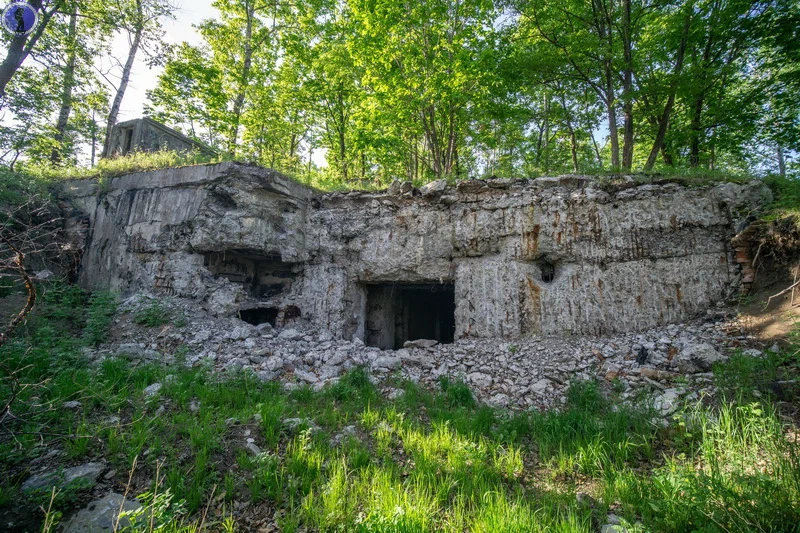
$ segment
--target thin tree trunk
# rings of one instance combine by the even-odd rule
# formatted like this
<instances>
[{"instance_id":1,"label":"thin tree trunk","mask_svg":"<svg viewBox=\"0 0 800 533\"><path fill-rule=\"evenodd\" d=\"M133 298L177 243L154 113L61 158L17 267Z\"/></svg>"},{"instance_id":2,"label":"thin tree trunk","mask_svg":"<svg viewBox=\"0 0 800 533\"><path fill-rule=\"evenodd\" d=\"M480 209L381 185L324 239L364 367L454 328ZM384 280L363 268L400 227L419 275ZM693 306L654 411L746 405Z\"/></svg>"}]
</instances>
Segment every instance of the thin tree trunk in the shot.
<instances>
[{"instance_id":1,"label":"thin tree trunk","mask_svg":"<svg viewBox=\"0 0 800 533\"><path fill-rule=\"evenodd\" d=\"M668 149L665 143L662 143L660 150L661 151L662 159L667 166L674 167L674 158L672 154Z\"/></svg>"},{"instance_id":2,"label":"thin tree trunk","mask_svg":"<svg viewBox=\"0 0 800 533\"><path fill-rule=\"evenodd\" d=\"M702 60L703 69L701 72L699 83L700 91L696 97L692 106L692 114L690 122L690 152L689 159L690 167L695 168L700 165L700 138L702 130L702 115L707 88L706 83L707 74L706 70L709 64L713 42L713 34L709 29L709 35L705 45Z\"/></svg>"},{"instance_id":3,"label":"thin tree trunk","mask_svg":"<svg viewBox=\"0 0 800 533\"><path fill-rule=\"evenodd\" d=\"M784 147L778 143L777 148L777 158L778 162L779 174L782 178L786 176L786 164L785 160Z\"/></svg>"},{"instance_id":4,"label":"thin tree trunk","mask_svg":"<svg viewBox=\"0 0 800 533\"><path fill-rule=\"evenodd\" d=\"M600 169L603 169L603 162L599 148L593 132L590 127L589 132L592 142L594 150Z\"/></svg>"},{"instance_id":5,"label":"thin tree trunk","mask_svg":"<svg viewBox=\"0 0 800 533\"><path fill-rule=\"evenodd\" d=\"M700 137L702 129L701 123L703 106L704 106L704 96L698 96L694 103L690 125L690 152L689 159L690 167L695 168L700 165Z\"/></svg>"},{"instance_id":6,"label":"thin tree trunk","mask_svg":"<svg viewBox=\"0 0 800 533\"><path fill-rule=\"evenodd\" d=\"M96 155L97 133L97 127L95 119L95 112L93 109L92 114L92 120L91 135L92 133L91 142L91 153L90 157L91 161L90 166L92 169L95 165Z\"/></svg>"},{"instance_id":7,"label":"thin tree trunk","mask_svg":"<svg viewBox=\"0 0 800 533\"><path fill-rule=\"evenodd\" d=\"M613 102L613 96L608 105L607 103L607 109L609 128L609 133L611 144L612 168L616 170L620 169L620 155L618 133L616 118L616 111ZM612 96L613 94L613 88L609 88Z\"/></svg>"},{"instance_id":8,"label":"thin tree trunk","mask_svg":"<svg viewBox=\"0 0 800 533\"><path fill-rule=\"evenodd\" d=\"M692 3L689 10L683 27L671 83L669 95L662 114L658 121L658 128L653 145L647 159L644 169L646 171L652 170L657 158L659 150L663 149L664 142L675 100L678 84L679 77L682 71L684 58L688 40L688 36L692 18Z\"/></svg>"},{"instance_id":9,"label":"thin tree trunk","mask_svg":"<svg viewBox=\"0 0 800 533\"><path fill-rule=\"evenodd\" d=\"M233 125L232 126L229 141L229 153L235 157L238 140L238 133L245 101L246 92L249 82L249 78L252 62L252 34L254 14L254 5L248 5L247 18L243 56L243 62L239 90L234 101L232 112Z\"/></svg>"},{"instance_id":10,"label":"thin tree trunk","mask_svg":"<svg viewBox=\"0 0 800 533\"><path fill-rule=\"evenodd\" d=\"M128 56L122 72L119 86L117 90L108 116L104 141L103 146L102 157L108 157L110 148L110 139L112 130L117 121L122 101L128 85L135 58L141 42L143 28L139 27L134 34L134 38L130 46Z\"/></svg>"},{"instance_id":11,"label":"thin tree trunk","mask_svg":"<svg viewBox=\"0 0 800 533\"><path fill-rule=\"evenodd\" d=\"M633 69L632 58L632 43L631 14L631 0L622 0L622 31L624 71L623 76L623 94L622 94L624 118L623 149L623 156L622 167L624 172L630 172L632 167L633 153L634 148L633 99L632 91L633 87L632 73Z\"/></svg>"},{"instance_id":12,"label":"thin tree trunk","mask_svg":"<svg viewBox=\"0 0 800 533\"><path fill-rule=\"evenodd\" d=\"M544 101L544 133L543 131L544 142L542 147L544 159L544 172L546 175L549 171L549 134L550 124L549 120L550 108L550 101L548 92L545 90Z\"/></svg>"},{"instance_id":13,"label":"thin tree trunk","mask_svg":"<svg viewBox=\"0 0 800 533\"><path fill-rule=\"evenodd\" d=\"M612 68L613 52L613 43L612 22L610 19L610 15L605 7L593 2L593 4L596 8L596 14L598 33L601 40L607 43L607 47L603 61L604 69L605 92L604 99L606 104L611 145L612 168L619 171L620 165L620 153L616 111L616 99L614 87L614 73Z\"/></svg>"},{"instance_id":14,"label":"thin tree trunk","mask_svg":"<svg viewBox=\"0 0 800 533\"><path fill-rule=\"evenodd\" d=\"M64 78L61 99L61 105L58 118L55 126L56 131L54 137L55 145L50 158L52 163L58 163L62 160L64 152L64 148L63 144L66 136L67 127L73 104L72 99L72 95L75 83L75 71L77 56L77 45L76 41L77 23L77 12L73 12L70 16L68 35L68 50L67 63L64 69Z\"/></svg>"}]
</instances>

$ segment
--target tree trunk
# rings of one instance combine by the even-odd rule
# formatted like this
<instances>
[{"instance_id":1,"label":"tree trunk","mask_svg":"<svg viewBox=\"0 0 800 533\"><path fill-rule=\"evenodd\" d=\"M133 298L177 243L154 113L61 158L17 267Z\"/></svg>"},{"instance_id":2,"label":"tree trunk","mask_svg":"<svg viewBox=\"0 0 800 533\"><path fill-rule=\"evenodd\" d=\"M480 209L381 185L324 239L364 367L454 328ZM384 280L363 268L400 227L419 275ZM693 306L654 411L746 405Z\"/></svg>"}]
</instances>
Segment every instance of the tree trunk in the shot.
<instances>
[{"instance_id":1,"label":"tree trunk","mask_svg":"<svg viewBox=\"0 0 800 533\"><path fill-rule=\"evenodd\" d=\"M545 90L544 101L544 117L543 136L544 140L542 149L544 158L544 172L546 175L549 171L549 137L550 125L549 121L550 105L549 93Z\"/></svg>"},{"instance_id":2,"label":"tree trunk","mask_svg":"<svg viewBox=\"0 0 800 533\"><path fill-rule=\"evenodd\" d=\"M609 133L611 144L612 168L615 170L619 170L620 166L620 158L618 132L616 118L616 112L612 98L607 105L607 109L609 128ZM610 88L611 93L613 96L613 88Z\"/></svg>"},{"instance_id":3,"label":"tree trunk","mask_svg":"<svg viewBox=\"0 0 800 533\"><path fill-rule=\"evenodd\" d=\"M620 155L616 111L616 99L614 87L613 56L613 22L610 17L609 9L595 0L592 4L595 8L597 27L600 40L606 43L606 48L603 63L605 87L604 92L604 98L607 110L611 146L612 170L620 170Z\"/></svg>"},{"instance_id":4,"label":"tree trunk","mask_svg":"<svg viewBox=\"0 0 800 533\"><path fill-rule=\"evenodd\" d=\"M96 156L97 134L97 129L96 121L95 112L93 109L92 114L91 141L90 167L93 168L95 165Z\"/></svg>"},{"instance_id":5,"label":"tree trunk","mask_svg":"<svg viewBox=\"0 0 800 533\"><path fill-rule=\"evenodd\" d=\"M112 130L117 121L123 98L129 82L130 76L137 52L139 48L143 32L143 28L139 27L134 34L134 38L131 44L126 62L123 68L119 86L116 92L108 117L104 141L103 146L102 157L108 157L110 148L110 138Z\"/></svg>"},{"instance_id":6,"label":"tree trunk","mask_svg":"<svg viewBox=\"0 0 800 533\"><path fill-rule=\"evenodd\" d=\"M699 82L700 91L695 98L692 107L692 114L690 122L690 152L689 159L690 167L695 168L700 165L700 140L702 129L702 115L707 88L706 84L707 76L707 69L709 65L714 38L713 32L709 29L709 35L703 52L702 61L703 70L701 72Z\"/></svg>"},{"instance_id":7,"label":"tree trunk","mask_svg":"<svg viewBox=\"0 0 800 533\"><path fill-rule=\"evenodd\" d=\"M633 97L633 82L632 75L633 71L632 54L631 2L631 0L622 0L622 31L624 71L623 76L623 94L622 94L624 117L623 150L623 156L622 167L624 172L631 172L634 148Z\"/></svg>"},{"instance_id":8,"label":"tree trunk","mask_svg":"<svg viewBox=\"0 0 800 533\"><path fill-rule=\"evenodd\" d=\"M36 29L31 33L23 37L15 37L9 43L6 56L0 66L0 99L5 95L7 86L17 71L28 56L38 41L56 10L60 6L61 2L57 2L50 11L40 13L39 23ZM29 0L28 2L37 12L41 11L42 4L42 0Z\"/></svg>"},{"instance_id":9,"label":"tree trunk","mask_svg":"<svg viewBox=\"0 0 800 533\"><path fill-rule=\"evenodd\" d=\"M690 167L697 168L700 164L700 137L702 129L701 123L703 106L704 106L704 96L698 96L694 102L690 126L690 152L689 159Z\"/></svg>"},{"instance_id":10,"label":"tree trunk","mask_svg":"<svg viewBox=\"0 0 800 533\"><path fill-rule=\"evenodd\" d=\"M777 144L777 157L779 172L780 177L786 177L786 167L784 149L783 145Z\"/></svg>"},{"instance_id":11,"label":"tree trunk","mask_svg":"<svg viewBox=\"0 0 800 533\"><path fill-rule=\"evenodd\" d=\"M64 76L63 87L61 97L61 106L55 129L54 140L56 144L51 154L50 158L52 163L58 163L62 160L64 152L64 148L63 144L66 136L66 132L70 114L72 109L72 95L75 83L75 71L77 56L77 45L76 41L77 23L77 12L73 12L70 16L68 32L68 42L67 63L64 69Z\"/></svg>"},{"instance_id":12,"label":"tree trunk","mask_svg":"<svg viewBox=\"0 0 800 533\"><path fill-rule=\"evenodd\" d=\"M661 152L662 158L664 162L667 166L674 167L674 158L672 154L668 149L665 143L662 143L660 150Z\"/></svg>"},{"instance_id":13,"label":"tree trunk","mask_svg":"<svg viewBox=\"0 0 800 533\"><path fill-rule=\"evenodd\" d=\"M246 92L249 82L249 78L252 62L252 36L254 13L254 5L248 6L243 57L243 62L239 89L233 104L232 114L233 122L229 139L229 152L231 156L235 156L238 139L238 133L245 101Z\"/></svg>"},{"instance_id":14,"label":"tree trunk","mask_svg":"<svg viewBox=\"0 0 800 533\"><path fill-rule=\"evenodd\" d=\"M644 168L645 171L650 171L655 164L659 151L662 150L666 153L663 146L671 115L675 100L678 84L679 77L682 71L684 58L688 40L688 36L692 18L693 3L691 3L682 31L681 38L678 49L668 98L661 116L658 120L658 129L650 152Z\"/></svg>"}]
</instances>

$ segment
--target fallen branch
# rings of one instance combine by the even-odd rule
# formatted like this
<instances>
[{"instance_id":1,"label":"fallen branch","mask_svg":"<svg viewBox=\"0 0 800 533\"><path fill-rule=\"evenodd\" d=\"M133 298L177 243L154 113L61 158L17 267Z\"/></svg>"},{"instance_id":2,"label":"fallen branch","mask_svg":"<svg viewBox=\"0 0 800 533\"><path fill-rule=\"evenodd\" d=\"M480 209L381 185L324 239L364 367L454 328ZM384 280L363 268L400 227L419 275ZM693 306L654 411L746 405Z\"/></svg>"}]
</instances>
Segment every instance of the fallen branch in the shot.
<instances>
[{"instance_id":1,"label":"fallen branch","mask_svg":"<svg viewBox=\"0 0 800 533\"><path fill-rule=\"evenodd\" d=\"M35 304L36 298L36 294L33 283L24 266L24 254L19 250L4 236L0 235L0 239L11 249L14 254L11 264L11 268L16 271L22 279L27 291L27 300L25 306L9 324L6 328L4 332L0 333L0 346L2 346L17 326L24 321L26 317L32 310Z\"/></svg>"},{"instance_id":2,"label":"fallen branch","mask_svg":"<svg viewBox=\"0 0 800 533\"><path fill-rule=\"evenodd\" d=\"M763 310L766 310L769 306L773 298L779 297L789 292L794 290L799 284L800 286L800 281L795 281L792 285L780 292L776 294L769 297L765 306Z\"/></svg>"}]
</instances>

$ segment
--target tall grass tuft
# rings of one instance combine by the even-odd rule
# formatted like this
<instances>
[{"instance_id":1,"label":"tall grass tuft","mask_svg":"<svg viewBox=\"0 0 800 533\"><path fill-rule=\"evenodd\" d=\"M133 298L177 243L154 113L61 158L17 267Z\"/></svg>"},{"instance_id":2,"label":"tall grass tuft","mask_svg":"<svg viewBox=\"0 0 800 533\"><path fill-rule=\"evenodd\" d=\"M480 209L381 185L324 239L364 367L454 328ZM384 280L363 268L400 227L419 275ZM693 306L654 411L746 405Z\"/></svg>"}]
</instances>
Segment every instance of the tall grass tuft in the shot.
<instances>
[{"instance_id":1,"label":"tall grass tuft","mask_svg":"<svg viewBox=\"0 0 800 533\"><path fill-rule=\"evenodd\" d=\"M686 425L688 448L685 453L666 458L665 464L647 476L631 475L628 471L611 477L613 489L654 531L800 531L800 459L796 443L787 438L784 427L772 407L755 404L727 403L712 411L697 407L685 415L690 420Z\"/></svg>"}]
</instances>

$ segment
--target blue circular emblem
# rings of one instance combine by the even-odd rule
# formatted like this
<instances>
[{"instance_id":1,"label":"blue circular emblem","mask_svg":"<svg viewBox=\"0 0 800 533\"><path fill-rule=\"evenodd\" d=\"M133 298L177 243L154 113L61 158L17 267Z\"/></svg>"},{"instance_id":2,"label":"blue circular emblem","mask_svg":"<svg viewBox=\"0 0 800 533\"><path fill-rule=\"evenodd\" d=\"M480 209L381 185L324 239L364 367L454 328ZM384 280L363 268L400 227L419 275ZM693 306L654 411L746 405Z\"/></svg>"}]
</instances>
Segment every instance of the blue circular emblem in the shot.
<instances>
[{"instance_id":1,"label":"blue circular emblem","mask_svg":"<svg viewBox=\"0 0 800 533\"><path fill-rule=\"evenodd\" d=\"M16 36L24 36L30 33L36 27L38 20L38 13L31 5L26 2L12 2L4 8L2 15L2 24L5 29Z\"/></svg>"}]
</instances>

